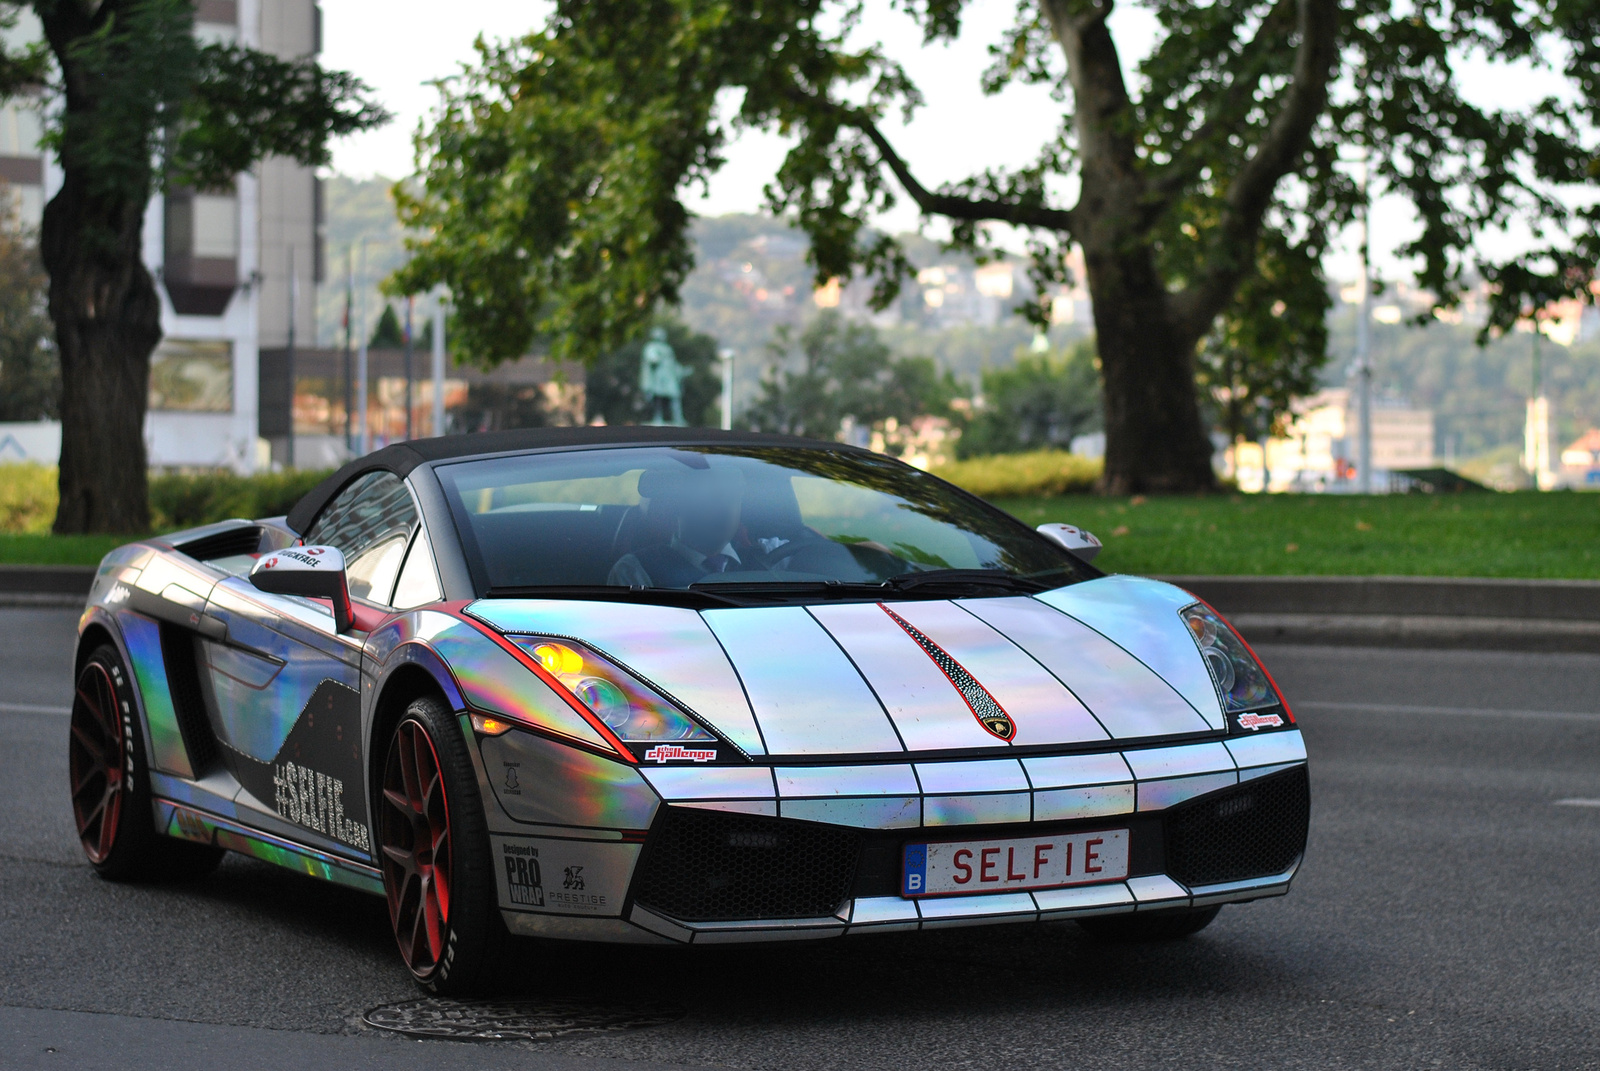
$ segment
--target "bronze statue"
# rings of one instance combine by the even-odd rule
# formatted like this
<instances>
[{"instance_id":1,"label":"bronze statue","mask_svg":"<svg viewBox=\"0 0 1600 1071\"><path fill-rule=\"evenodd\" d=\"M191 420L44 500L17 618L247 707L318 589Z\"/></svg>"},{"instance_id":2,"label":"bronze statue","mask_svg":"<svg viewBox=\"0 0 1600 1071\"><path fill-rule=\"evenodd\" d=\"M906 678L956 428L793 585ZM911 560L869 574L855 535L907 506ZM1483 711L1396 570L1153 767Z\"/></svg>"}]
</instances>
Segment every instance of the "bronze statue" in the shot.
<instances>
[{"instance_id":1,"label":"bronze statue","mask_svg":"<svg viewBox=\"0 0 1600 1071\"><path fill-rule=\"evenodd\" d=\"M682 409L682 381L688 376L688 369L679 363L672 347L667 341L667 333L664 327L657 326L650 330L650 339L644 345L641 356L640 390L647 403L649 414L648 425L686 426Z\"/></svg>"}]
</instances>

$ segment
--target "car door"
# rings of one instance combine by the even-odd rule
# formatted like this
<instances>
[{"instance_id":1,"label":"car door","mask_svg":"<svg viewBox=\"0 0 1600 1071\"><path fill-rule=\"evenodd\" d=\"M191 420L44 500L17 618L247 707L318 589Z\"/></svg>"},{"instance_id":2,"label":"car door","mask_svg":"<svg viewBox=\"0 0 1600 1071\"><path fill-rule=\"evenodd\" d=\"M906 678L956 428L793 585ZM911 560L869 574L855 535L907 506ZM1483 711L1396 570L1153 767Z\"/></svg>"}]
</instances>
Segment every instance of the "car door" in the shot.
<instances>
[{"instance_id":1,"label":"car door","mask_svg":"<svg viewBox=\"0 0 1600 1071\"><path fill-rule=\"evenodd\" d=\"M201 640L201 682L224 764L243 787L237 802L241 809L294 826L300 839L326 849L369 857L371 851L361 744L361 659L365 635L360 629L338 634L330 608L316 600L263 593L241 578L219 583L207 610L226 625L226 638ZM359 478L330 501L305 535L305 543L336 546L345 555L352 598L363 604L357 619L373 620L390 604L413 535L418 527L417 512L403 481L391 472L371 472Z\"/></svg>"}]
</instances>

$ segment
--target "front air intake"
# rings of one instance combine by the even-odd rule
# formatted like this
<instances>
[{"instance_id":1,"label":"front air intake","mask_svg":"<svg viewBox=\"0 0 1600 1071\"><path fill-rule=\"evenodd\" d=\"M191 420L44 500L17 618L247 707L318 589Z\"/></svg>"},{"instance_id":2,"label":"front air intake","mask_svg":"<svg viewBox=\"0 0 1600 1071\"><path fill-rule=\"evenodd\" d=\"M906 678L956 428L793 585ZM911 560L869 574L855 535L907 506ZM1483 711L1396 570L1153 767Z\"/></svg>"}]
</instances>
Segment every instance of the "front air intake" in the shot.
<instances>
[{"instance_id":1,"label":"front air intake","mask_svg":"<svg viewBox=\"0 0 1600 1071\"><path fill-rule=\"evenodd\" d=\"M1169 876L1191 887L1269 876L1285 872L1304 853L1309 819L1309 784L1305 765L1293 769L1253 780L1173 809L1166 818L1166 866Z\"/></svg>"},{"instance_id":2,"label":"front air intake","mask_svg":"<svg viewBox=\"0 0 1600 1071\"><path fill-rule=\"evenodd\" d=\"M635 883L635 902L667 917L689 922L817 918L831 916L847 898L859 864L863 838L859 831L798 821L667 807L662 819L646 840Z\"/></svg>"}]
</instances>

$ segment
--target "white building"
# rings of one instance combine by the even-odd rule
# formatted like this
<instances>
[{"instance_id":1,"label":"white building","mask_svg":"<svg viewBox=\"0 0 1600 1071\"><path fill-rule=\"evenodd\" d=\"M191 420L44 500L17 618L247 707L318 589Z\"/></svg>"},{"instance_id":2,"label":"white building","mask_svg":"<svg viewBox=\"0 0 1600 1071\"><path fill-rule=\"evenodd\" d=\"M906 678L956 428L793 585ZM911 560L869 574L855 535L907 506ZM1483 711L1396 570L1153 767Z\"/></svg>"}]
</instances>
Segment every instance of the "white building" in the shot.
<instances>
[{"instance_id":1,"label":"white building","mask_svg":"<svg viewBox=\"0 0 1600 1071\"><path fill-rule=\"evenodd\" d=\"M321 186L313 170L282 158L271 158L237 179L230 190L172 190L152 198L145 218L144 257L161 291L163 340L152 358L149 413L144 434L153 467L228 467L247 473L285 458L289 423L289 390L283 353L290 339L291 267L296 285L294 334L300 347L314 344L314 289L323 272ZM288 59L320 52L321 13L314 0L198 0L196 33L202 40L235 41ZM41 101L15 100L0 107L0 178L7 180L24 225L37 225L44 205L60 186L61 170L39 147ZM7 38L13 43L39 39L43 33L31 13L25 12ZM54 456L29 458L53 464Z\"/></svg>"}]
</instances>

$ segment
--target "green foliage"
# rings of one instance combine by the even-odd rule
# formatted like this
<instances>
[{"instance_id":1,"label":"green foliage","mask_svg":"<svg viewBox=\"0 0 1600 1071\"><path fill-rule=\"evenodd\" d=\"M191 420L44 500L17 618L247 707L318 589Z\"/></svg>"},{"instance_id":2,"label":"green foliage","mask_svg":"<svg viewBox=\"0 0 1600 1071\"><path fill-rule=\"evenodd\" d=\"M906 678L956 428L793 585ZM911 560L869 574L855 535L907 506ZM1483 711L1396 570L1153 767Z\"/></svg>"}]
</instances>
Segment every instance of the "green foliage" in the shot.
<instances>
[{"instance_id":1,"label":"green foliage","mask_svg":"<svg viewBox=\"0 0 1600 1071\"><path fill-rule=\"evenodd\" d=\"M69 84L76 93L45 142L60 153L65 170L80 170L91 193L117 195L150 187L152 181L204 188L231 186L235 176L269 154L290 157L310 167L328 163L327 139L383 124L390 114L364 96L367 86L349 73L324 71L313 59L285 59L232 43L201 44L194 35L195 16L193 0L108 0L91 9L54 0L32 0L59 64L70 70Z\"/></svg>"},{"instance_id":2,"label":"green foliage","mask_svg":"<svg viewBox=\"0 0 1600 1071\"><path fill-rule=\"evenodd\" d=\"M385 302L383 311L369 341L369 346L375 348L386 348L397 349L404 346L403 330L398 316L393 305Z\"/></svg>"},{"instance_id":3,"label":"green foliage","mask_svg":"<svg viewBox=\"0 0 1600 1071\"><path fill-rule=\"evenodd\" d=\"M254 49L221 43L199 47L187 75L170 167L174 181L201 187L230 185L238 172L245 171L267 155L289 157L307 166L324 166L330 161L327 140L384 124L391 115L364 95L368 87L348 72L323 70L312 58L283 59Z\"/></svg>"},{"instance_id":4,"label":"green foliage","mask_svg":"<svg viewBox=\"0 0 1600 1071\"><path fill-rule=\"evenodd\" d=\"M329 475L329 471L307 470L291 470L282 472L242 476L224 472L155 475L149 480L152 522L157 531L187 528L232 518L254 519L285 514L298 500Z\"/></svg>"},{"instance_id":5,"label":"green foliage","mask_svg":"<svg viewBox=\"0 0 1600 1071\"><path fill-rule=\"evenodd\" d=\"M1014 498L1032 496L1057 496L1092 492L1103 472L1102 460L1082 457L1058 450L1038 450L1031 452L975 457L950 463L934 470L934 474L984 498Z\"/></svg>"},{"instance_id":6,"label":"green foliage","mask_svg":"<svg viewBox=\"0 0 1600 1071\"><path fill-rule=\"evenodd\" d=\"M149 482L152 525L157 532L192 527L236 517L251 519L284 514L296 501L329 474L325 471L292 471L244 476L224 472L154 475ZM48 533L57 505L57 468L31 464L0 464L0 533Z\"/></svg>"},{"instance_id":7,"label":"green foliage","mask_svg":"<svg viewBox=\"0 0 1600 1071\"><path fill-rule=\"evenodd\" d=\"M974 414L956 447L962 458L1040 450L1044 448L1065 449L1075 437L1100 427L1100 390L1092 339L1081 340L1063 353L1019 353L1015 364L1008 368L985 370L982 374L982 405Z\"/></svg>"},{"instance_id":8,"label":"green foliage","mask_svg":"<svg viewBox=\"0 0 1600 1071\"><path fill-rule=\"evenodd\" d=\"M1021 227L1040 294L1067 278L1065 253L1074 243L1110 233L1109 255L1148 249L1153 272L1143 293L1165 298L1177 340L1208 338L1199 365L1204 386L1224 391L1231 425L1281 417L1287 398L1311 380L1325 351L1319 321L1328 293L1320 262L1332 236L1353 219L1361 192L1340 152L1354 144L1371 152L1373 192L1409 201L1424 226L1400 252L1421 264L1418 280L1450 305L1473 270L1496 283L1492 329L1507 327L1525 308L1584 290L1600 257L1600 205L1571 193L1600 181L1595 132L1600 112L1600 5L1516 0L1472 4L1251 0L1227 5L1151 0L1158 40L1131 80L1124 80L1103 5L1021 1L1016 23L994 46L982 90L996 94L1012 81L1050 86L1063 112L1028 166L983 170L932 191L922 186L879 127L886 116L909 116L924 104L916 84L878 46L850 47L861 7L849 0L649 0L633 3L564 0L541 29L509 47L484 47L478 65L445 84L442 117L417 143L425 187L402 202L406 222L427 232L404 279L409 290L444 281L461 297L459 338L484 361L519 355L537 333L555 338L561 354L591 358L637 333L660 301L675 302L689 264L683 196L720 167L727 137L746 127L782 132L793 146L766 192L772 211L790 215L807 234L815 278L871 276L879 308L891 302L910 265L903 242L867 229L866 221L908 195L926 214L950 221L954 246L978 258L995 254L993 221ZM1483 54L1555 72L1567 94L1522 109L1462 91L1461 64ZM928 0L904 5L933 46L960 35L965 0ZM1502 253L1476 243L1520 219L1535 222L1526 248ZM1075 185L1101 193L1064 208L1054 192ZM719 98L739 101L731 116L715 107ZM1024 309L1043 324L1047 301Z\"/></svg>"},{"instance_id":9,"label":"green foliage","mask_svg":"<svg viewBox=\"0 0 1600 1071\"><path fill-rule=\"evenodd\" d=\"M814 318L796 338L788 325L780 327L768 353L768 367L763 377L761 396L743 415L743 423L752 429L828 439L835 438L847 418L867 427L892 417L903 423L925 414L948 414L950 401L963 393L948 373L941 377L930 358L913 357L894 358L873 327L848 321L828 310Z\"/></svg>"},{"instance_id":10,"label":"green foliage","mask_svg":"<svg viewBox=\"0 0 1600 1071\"><path fill-rule=\"evenodd\" d=\"M0 212L0 421L31 421L58 417L61 383L59 361L46 308L47 280L39 259L35 235L17 229L11 212ZM0 188L0 200L7 192Z\"/></svg>"},{"instance_id":11,"label":"green foliage","mask_svg":"<svg viewBox=\"0 0 1600 1071\"><path fill-rule=\"evenodd\" d=\"M1201 345L1197 361L1200 382L1229 441L1256 440L1281 429L1293 401L1313 391L1328 355L1327 315L1332 300L1313 250L1304 244L1292 245L1279 233L1263 235L1256 273L1245 278L1228 308Z\"/></svg>"},{"instance_id":12,"label":"green foliage","mask_svg":"<svg viewBox=\"0 0 1600 1071\"><path fill-rule=\"evenodd\" d=\"M602 356L587 371L585 380L587 415L590 419L601 417L609 424L637 424L648 420L650 415L639 392L641 354L647 336L642 336ZM720 422L721 372L716 338L693 331L676 318L662 318L659 322L667 331L667 341L672 347L679 363L687 368L689 373L682 383L684 418L690 426L718 426Z\"/></svg>"},{"instance_id":13,"label":"green foliage","mask_svg":"<svg viewBox=\"0 0 1600 1071\"><path fill-rule=\"evenodd\" d=\"M56 467L31 463L21 464L0 464L0 533L47 533L56 510L58 498Z\"/></svg>"},{"instance_id":14,"label":"green foliage","mask_svg":"<svg viewBox=\"0 0 1600 1071\"><path fill-rule=\"evenodd\" d=\"M1600 579L1600 547L1593 538L1599 497L1593 494L1519 492L1507 494L1420 495L1242 495L1197 497L1000 499L997 503L1030 525L1065 521L1088 528L1106 544L1095 564L1109 571L1147 575L1392 575Z\"/></svg>"}]
</instances>

